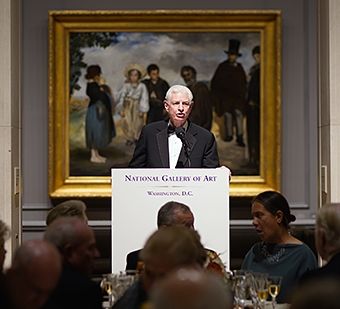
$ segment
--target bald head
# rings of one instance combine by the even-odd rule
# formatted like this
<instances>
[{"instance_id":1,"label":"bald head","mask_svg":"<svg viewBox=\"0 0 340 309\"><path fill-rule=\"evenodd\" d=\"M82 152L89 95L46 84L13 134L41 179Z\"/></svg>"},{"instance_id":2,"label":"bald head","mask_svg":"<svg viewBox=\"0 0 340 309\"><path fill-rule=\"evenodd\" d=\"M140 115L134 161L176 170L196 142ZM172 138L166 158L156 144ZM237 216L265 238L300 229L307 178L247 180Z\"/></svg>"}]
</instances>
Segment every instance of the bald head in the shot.
<instances>
[{"instance_id":1,"label":"bald head","mask_svg":"<svg viewBox=\"0 0 340 309\"><path fill-rule=\"evenodd\" d=\"M20 246L15 253L12 265L6 273L9 293L11 301L15 307L31 309L41 308L50 294L56 286L61 272L62 267L60 255L56 248L53 245L46 241L38 239L26 241ZM20 297L18 297L18 291L20 291Z\"/></svg>"},{"instance_id":2,"label":"bald head","mask_svg":"<svg viewBox=\"0 0 340 309\"><path fill-rule=\"evenodd\" d=\"M157 217L157 223L158 227L167 226L179 225L183 225L190 228L194 228L194 217L189 207L181 202L171 201L166 203L159 209Z\"/></svg>"},{"instance_id":3,"label":"bald head","mask_svg":"<svg viewBox=\"0 0 340 309\"><path fill-rule=\"evenodd\" d=\"M62 256L64 264L68 264L78 271L87 275L90 275L93 270L95 258L99 257L99 253L97 247L94 233L91 227L82 219L74 217L61 217L52 222L47 228L44 235L44 239L49 241L55 245L59 250Z\"/></svg>"},{"instance_id":4,"label":"bald head","mask_svg":"<svg viewBox=\"0 0 340 309\"><path fill-rule=\"evenodd\" d=\"M155 286L151 294L152 302L154 305L154 309L208 309L212 308L217 309L225 309L232 308L232 297L226 286L219 277L200 269L182 268L171 273Z\"/></svg>"}]
</instances>

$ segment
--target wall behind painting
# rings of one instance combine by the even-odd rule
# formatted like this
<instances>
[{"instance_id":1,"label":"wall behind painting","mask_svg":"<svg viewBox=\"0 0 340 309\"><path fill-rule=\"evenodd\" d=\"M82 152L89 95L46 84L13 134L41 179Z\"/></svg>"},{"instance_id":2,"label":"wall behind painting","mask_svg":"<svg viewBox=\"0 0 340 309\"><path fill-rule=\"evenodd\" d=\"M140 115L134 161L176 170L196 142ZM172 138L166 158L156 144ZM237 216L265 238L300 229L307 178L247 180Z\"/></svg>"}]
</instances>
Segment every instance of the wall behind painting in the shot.
<instances>
[{"instance_id":1,"label":"wall behind painting","mask_svg":"<svg viewBox=\"0 0 340 309\"><path fill-rule=\"evenodd\" d=\"M22 201L24 212L24 232L41 225L45 217L46 211L52 204L48 196L48 29L48 10L75 10L156 9L275 9L282 10L283 27L282 32L282 154L282 192L286 195L299 219L312 219L318 201L317 160L317 19L316 0L212 0L208 1L202 0L143 1L137 0L114 1L106 0L67 0L63 1L43 0L22 0L22 150L23 190ZM88 204L93 219L110 220L109 206L110 201L92 199ZM231 204L231 219L241 219L248 216L249 201L233 200Z\"/></svg>"}]
</instances>

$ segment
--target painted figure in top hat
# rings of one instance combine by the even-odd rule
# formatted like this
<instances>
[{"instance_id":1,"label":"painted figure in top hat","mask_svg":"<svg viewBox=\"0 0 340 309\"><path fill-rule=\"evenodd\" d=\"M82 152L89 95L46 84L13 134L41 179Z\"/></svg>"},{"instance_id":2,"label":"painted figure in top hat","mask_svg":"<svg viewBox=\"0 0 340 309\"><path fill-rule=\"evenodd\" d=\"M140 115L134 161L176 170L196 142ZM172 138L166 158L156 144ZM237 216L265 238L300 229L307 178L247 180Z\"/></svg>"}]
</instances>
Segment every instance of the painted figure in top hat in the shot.
<instances>
[{"instance_id":1,"label":"painted figure in top hat","mask_svg":"<svg viewBox=\"0 0 340 309\"><path fill-rule=\"evenodd\" d=\"M227 60L219 64L211 81L211 91L215 107L216 114L220 117L224 117L224 127L221 133L221 138L226 141L233 141L234 125L236 129L236 139L237 145L243 147L245 146L243 138L244 129L243 128L243 120L245 111L247 82L246 75L243 66L236 60L242 55L239 53L240 41L235 39L229 39L229 48L225 52L228 56Z\"/></svg>"},{"instance_id":2,"label":"painted figure in top hat","mask_svg":"<svg viewBox=\"0 0 340 309\"><path fill-rule=\"evenodd\" d=\"M247 123L247 141L249 157L249 161L247 167L254 170L258 175L259 171L260 147L260 57L260 46L256 45L252 50L252 54L255 62L253 66L249 69L249 79L247 95L247 109L246 113Z\"/></svg>"}]
</instances>

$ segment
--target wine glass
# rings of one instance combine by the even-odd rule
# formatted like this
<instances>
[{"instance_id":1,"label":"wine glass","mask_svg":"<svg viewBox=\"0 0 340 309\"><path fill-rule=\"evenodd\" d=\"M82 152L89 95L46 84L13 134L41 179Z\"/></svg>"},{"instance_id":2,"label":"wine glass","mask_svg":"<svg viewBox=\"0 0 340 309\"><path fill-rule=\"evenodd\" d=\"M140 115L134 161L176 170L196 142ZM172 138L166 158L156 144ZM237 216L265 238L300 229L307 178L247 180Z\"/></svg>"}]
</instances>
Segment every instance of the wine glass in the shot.
<instances>
[{"instance_id":1,"label":"wine glass","mask_svg":"<svg viewBox=\"0 0 340 309\"><path fill-rule=\"evenodd\" d=\"M108 294L109 307L110 309L113 305L114 300L113 291L113 284L111 276L111 274L104 274L102 279L100 283L100 287Z\"/></svg>"},{"instance_id":2,"label":"wine glass","mask_svg":"<svg viewBox=\"0 0 340 309\"><path fill-rule=\"evenodd\" d=\"M121 297L130 286L136 281L137 277L136 275L129 274L125 274L122 272L118 273L120 274L114 274L113 277L114 277L113 284L113 293L117 301L120 297Z\"/></svg>"},{"instance_id":3,"label":"wine glass","mask_svg":"<svg viewBox=\"0 0 340 309\"><path fill-rule=\"evenodd\" d=\"M270 276L269 279L268 291L272 298L272 305L273 309L275 309L276 302L276 298L278 295L280 291L281 284L282 278L281 276Z\"/></svg>"},{"instance_id":4,"label":"wine glass","mask_svg":"<svg viewBox=\"0 0 340 309\"><path fill-rule=\"evenodd\" d=\"M238 308L244 308L245 306L247 296L246 291L247 293L247 283L246 276L245 274L243 275L234 275L233 279L233 283L234 297L235 303Z\"/></svg>"},{"instance_id":5,"label":"wine glass","mask_svg":"<svg viewBox=\"0 0 340 309\"><path fill-rule=\"evenodd\" d=\"M260 307L263 308L265 307L265 301L267 300L268 296L268 274L266 273L255 273L253 274L254 278L254 282L257 295L257 299L258 299L260 303Z\"/></svg>"}]
</instances>

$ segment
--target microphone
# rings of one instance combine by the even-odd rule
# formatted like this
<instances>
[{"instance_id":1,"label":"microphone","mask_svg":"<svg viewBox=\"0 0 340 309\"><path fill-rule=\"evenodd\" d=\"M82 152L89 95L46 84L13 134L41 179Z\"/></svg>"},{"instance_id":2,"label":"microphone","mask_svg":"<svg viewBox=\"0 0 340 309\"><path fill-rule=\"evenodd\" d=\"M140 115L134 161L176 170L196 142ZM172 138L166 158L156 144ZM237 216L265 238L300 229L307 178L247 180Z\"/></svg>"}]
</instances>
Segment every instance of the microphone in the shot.
<instances>
[{"instance_id":1,"label":"microphone","mask_svg":"<svg viewBox=\"0 0 340 309\"><path fill-rule=\"evenodd\" d=\"M183 139L184 140L186 135L185 130L183 127L176 127L175 130L175 134L176 134L178 138L180 138L183 143Z\"/></svg>"},{"instance_id":2,"label":"microphone","mask_svg":"<svg viewBox=\"0 0 340 309\"><path fill-rule=\"evenodd\" d=\"M189 163L189 168L191 164L190 158L189 158L191 150L190 145L186 138L186 133L184 128L182 127L176 127L175 129L175 133L177 137L181 140L184 147L184 151L186 156Z\"/></svg>"}]
</instances>

